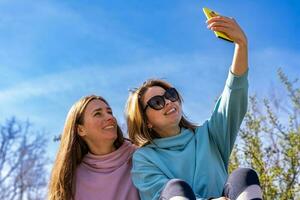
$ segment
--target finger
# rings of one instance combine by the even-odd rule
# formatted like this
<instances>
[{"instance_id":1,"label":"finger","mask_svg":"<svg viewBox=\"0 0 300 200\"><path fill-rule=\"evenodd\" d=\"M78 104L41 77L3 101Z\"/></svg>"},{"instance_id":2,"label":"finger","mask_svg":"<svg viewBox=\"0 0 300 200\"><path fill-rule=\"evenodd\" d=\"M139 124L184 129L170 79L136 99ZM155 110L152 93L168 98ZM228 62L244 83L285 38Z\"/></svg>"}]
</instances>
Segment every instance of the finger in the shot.
<instances>
[{"instance_id":1,"label":"finger","mask_svg":"<svg viewBox=\"0 0 300 200\"><path fill-rule=\"evenodd\" d=\"M226 34L226 35L230 35L227 33L231 33L232 31L233 30L227 27L212 27L211 30L216 31L222 32Z\"/></svg>"},{"instance_id":2,"label":"finger","mask_svg":"<svg viewBox=\"0 0 300 200\"><path fill-rule=\"evenodd\" d=\"M211 23L217 21L225 21L225 19L221 16L215 16L217 17L213 17L211 18L206 20L206 23Z\"/></svg>"},{"instance_id":3,"label":"finger","mask_svg":"<svg viewBox=\"0 0 300 200\"><path fill-rule=\"evenodd\" d=\"M236 21L232 18L227 17L223 16L215 16L217 17L213 17L207 20L206 19L206 23L209 23L217 21L229 22L233 22Z\"/></svg>"},{"instance_id":4,"label":"finger","mask_svg":"<svg viewBox=\"0 0 300 200\"><path fill-rule=\"evenodd\" d=\"M207 22L207 27L209 27L207 28L220 26L225 27L232 27L232 29L235 25L234 24L227 21L218 20L220 21L215 21L208 23Z\"/></svg>"},{"instance_id":5,"label":"finger","mask_svg":"<svg viewBox=\"0 0 300 200\"><path fill-rule=\"evenodd\" d=\"M230 21L234 21L236 20L232 17L223 16L226 20Z\"/></svg>"},{"instance_id":6,"label":"finger","mask_svg":"<svg viewBox=\"0 0 300 200\"><path fill-rule=\"evenodd\" d=\"M233 31L239 31L240 29L240 27L235 23L231 23L220 21L216 22L214 22L210 24L208 24L207 28L212 29L210 28L217 27L224 27L232 30Z\"/></svg>"},{"instance_id":7,"label":"finger","mask_svg":"<svg viewBox=\"0 0 300 200\"><path fill-rule=\"evenodd\" d=\"M223 22L214 22L210 24L209 23L207 27L209 28L216 27L226 27L230 28L231 27L230 24Z\"/></svg>"},{"instance_id":8,"label":"finger","mask_svg":"<svg viewBox=\"0 0 300 200\"><path fill-rule=\"evenodd\" d=\"M228 22L235 22L235 19L233 17L221 16L221 19Z\"/></svg>"}]
</instances>

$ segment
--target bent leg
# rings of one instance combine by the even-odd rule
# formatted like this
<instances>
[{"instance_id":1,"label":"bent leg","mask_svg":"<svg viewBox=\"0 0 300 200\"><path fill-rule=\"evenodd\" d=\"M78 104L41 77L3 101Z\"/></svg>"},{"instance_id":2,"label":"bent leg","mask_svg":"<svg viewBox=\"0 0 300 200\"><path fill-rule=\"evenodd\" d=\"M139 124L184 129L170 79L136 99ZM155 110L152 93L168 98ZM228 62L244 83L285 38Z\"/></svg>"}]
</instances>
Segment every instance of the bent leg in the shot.
<instances>
[{"instance_id":1,"label":"bent leg","mask_svg":"<svg viewBox=\"0 0 300 200\"><path fill-rule=\"evenodd\" d=\"M232 200L262 200L262 193L258 177L256 172L253 170L249 168L239 168L235 170L229 176L227 181L224 187L223 194L224 196L229 198Z\"/></svg>"},{"instance_id":2,"label":"bent leg","mask_svg":"<svg viewBox=\"0 0 300 200\"><path fill-rule=\"evenodd\" d=\"M170 179L172 180L168 181L163 190L161 193L159 200L196 200L195 194L194 193L192 189L189 185L189 184L182 180L178 179Z\"/></svg>"}]
</instances>

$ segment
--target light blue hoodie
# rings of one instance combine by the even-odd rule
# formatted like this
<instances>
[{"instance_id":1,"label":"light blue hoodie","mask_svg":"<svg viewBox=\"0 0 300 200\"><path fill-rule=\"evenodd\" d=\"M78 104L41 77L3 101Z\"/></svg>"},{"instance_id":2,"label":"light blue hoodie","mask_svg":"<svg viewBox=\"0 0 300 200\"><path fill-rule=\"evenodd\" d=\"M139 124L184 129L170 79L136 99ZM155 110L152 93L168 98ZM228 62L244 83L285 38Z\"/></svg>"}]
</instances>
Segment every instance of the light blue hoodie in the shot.
<instances>
[{"instance_id":1,"label":"light blue hoodie","mask_svg":"<svg viewBox=\"0 0 300 200\"><path fill-rule=\"evenodd\" d=\"M228 175L227 169L230 155L232 149L240 126L247 109L248 89L247 72L241 76L236 76L229 72L225 87L221 96L218 100L213 111L211 118L204 122L202 126L197 127L195 133L188 129L181 128L180 134L171 137L154 139L153 143L140 148L134 153L133 158L132 178L134 184L138 189L142 200L157 200L166 183L171 179L177 178L186 181L192 188L195 194L198 199L206 199L212 197L220 197L226 180Z\"/></svg>"}]
</instances>

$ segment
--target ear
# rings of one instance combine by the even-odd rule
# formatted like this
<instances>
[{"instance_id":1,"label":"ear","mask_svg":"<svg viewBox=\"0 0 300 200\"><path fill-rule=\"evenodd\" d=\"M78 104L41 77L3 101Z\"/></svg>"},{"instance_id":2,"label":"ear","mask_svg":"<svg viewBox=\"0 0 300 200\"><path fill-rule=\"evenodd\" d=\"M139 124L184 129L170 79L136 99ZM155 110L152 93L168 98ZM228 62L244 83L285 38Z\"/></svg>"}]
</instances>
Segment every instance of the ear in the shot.
<instances>
[{"instance_id":1,"label":"ear","mask_svg":"<svg viewBox=\"0 0 300 200\"><path fill-rule=\"evenodd\" d=\"M82 137L86 135L86 133L85 129L83 125L78 124L77 127L77 131L78 135Z\"/></svg>"},{"instance_id":2,"label":"ear","mask_svg":"<svg viewBox=\"0 0 300 200\"><path fill-rule=\"evenodd\" d=\"M153 125L149 122L147 122L147 126L149 129L153 128Z\"/></svg>"}]
</instances>

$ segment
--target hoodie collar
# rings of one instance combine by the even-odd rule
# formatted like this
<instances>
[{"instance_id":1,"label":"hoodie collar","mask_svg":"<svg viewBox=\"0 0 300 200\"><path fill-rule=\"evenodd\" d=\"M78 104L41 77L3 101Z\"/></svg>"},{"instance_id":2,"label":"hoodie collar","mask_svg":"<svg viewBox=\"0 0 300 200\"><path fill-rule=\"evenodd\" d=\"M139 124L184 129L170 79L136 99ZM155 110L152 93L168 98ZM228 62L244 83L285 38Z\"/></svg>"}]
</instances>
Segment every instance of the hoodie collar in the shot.
<instances>
[{"instance_id":1,"label":"hoodie collar","mask_svg":"<svg viewBox=\"0 0 300 200\"><path fill-rule=\"evenodd\" d=\"M181 130L179 134L174 136L162 138L158 138L153 140L153 143L146 145L147 147L156 148L166 149L177 150L184 149L187 144L191 141L194 136L193 132L191 130L183 128L181 128Z\"/></svg>"},{"instance_id":2,"label":"hoodie collar","mask_svg":"<svg viewBox=\"0 0 300 200\"><path fill-rule=\"evenodd\" d=\"M82 164L83 165L90 169L94 171L101 172L108 172L113 171L118 168L122 166L122 165L130 160L134 151L135 151L136 147L129 142L130 141L125 140L121 147L118 148L118 149L111 153L104 155L96 155L89 152L85 156L83 159Z\"/></svg>"}]
</instances>

